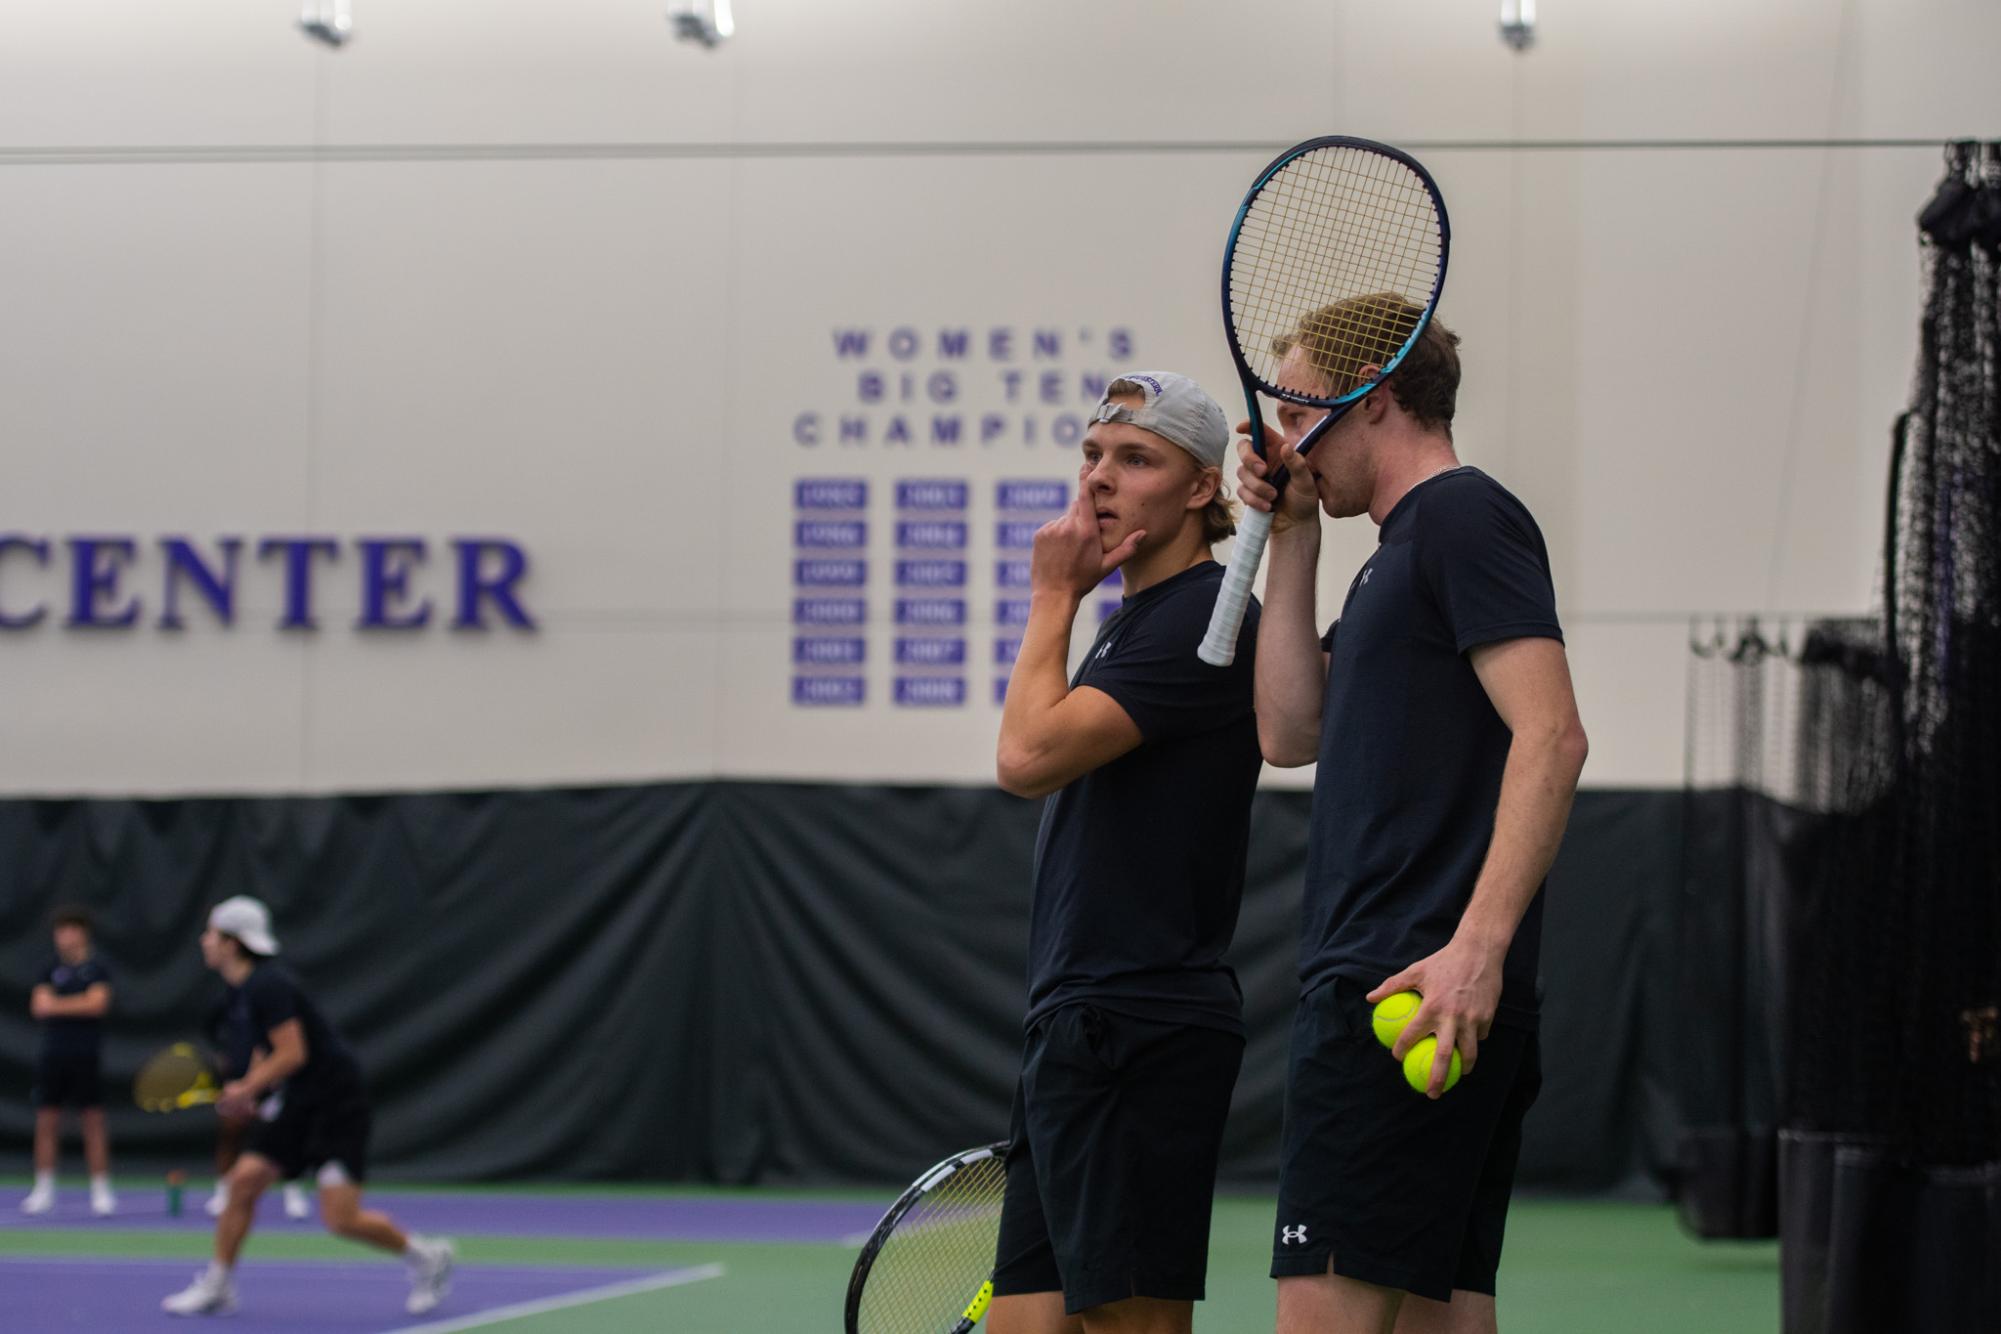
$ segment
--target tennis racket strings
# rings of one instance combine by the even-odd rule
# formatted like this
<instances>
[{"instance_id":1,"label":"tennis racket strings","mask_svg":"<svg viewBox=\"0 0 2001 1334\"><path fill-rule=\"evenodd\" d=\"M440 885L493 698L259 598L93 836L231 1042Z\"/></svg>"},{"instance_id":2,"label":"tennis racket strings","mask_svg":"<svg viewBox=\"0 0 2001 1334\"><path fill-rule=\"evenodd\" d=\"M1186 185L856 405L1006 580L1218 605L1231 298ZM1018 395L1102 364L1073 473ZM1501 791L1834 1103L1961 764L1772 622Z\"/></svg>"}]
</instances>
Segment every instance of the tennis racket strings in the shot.
<instances>
[{"instance_id":1,"label":"tennis racket strings","mask_svg":"<svg viewBox=\"0 0 2001 1334\"><path fill-rule=\"evenodd\" d=\"M1276 391L1281 366L1294 347L1301 347L1324 382L1313 396L1335 400L1364 385L1364 367L1385 368L1412 341L1431 304L1440 274L1445 234L1436 196L1419 174L1397 158L1345 143L1303 153L1275 172L1249 204L1238 233L1230 268L1230 322L1246 368L1270 392Z\"/></svg>"},{"instance_id":2,"label":"tennis racket strings","mask_svg":"<svg viewBox=\"0 0 2001 1334\"><path fill-rule=\"evenodd\" d=\"M135 1103L143 1110L157 1112L174 1111L215 1102L221 1091L215 1068L196 1047L187 1043L177 1043L149 1059L134 1078Z\"/></svg>"},{"instance_id":3,"label":"tennis racket strings","mask_svg":"<svg viewBox=\"0 0 2001 1334\"><path fill-rule=\"evenodd\" d=\"M863 1334L951 1334L972 1329L987 1308L1006 1174L1001 1153L987 1150L946 1161L914 1185L878 1231L849 1327Z\"/></svg>"}]
</instances>

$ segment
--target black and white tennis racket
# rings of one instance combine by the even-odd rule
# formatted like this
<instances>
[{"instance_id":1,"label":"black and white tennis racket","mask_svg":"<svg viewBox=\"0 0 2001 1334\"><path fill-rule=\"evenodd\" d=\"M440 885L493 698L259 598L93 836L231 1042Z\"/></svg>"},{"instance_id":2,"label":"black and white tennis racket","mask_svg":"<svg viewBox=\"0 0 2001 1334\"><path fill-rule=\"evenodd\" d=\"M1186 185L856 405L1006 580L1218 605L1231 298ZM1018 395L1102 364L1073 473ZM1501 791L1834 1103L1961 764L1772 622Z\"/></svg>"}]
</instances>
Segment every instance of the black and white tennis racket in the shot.
<instances>
[{"instance_id":1,"label":"black and white tennis racket","mask_svg":"<svg viewBox=\"0 0 2001 1334\"><path fill-rule=\"evenodd\" d=\"M1222 299L1230 347L1246 395L1253 447L1268 458L1258 394L1328 411L1297 446L1303 455L1329 427L1394 371L1428 324L1443 288L1451 233L1442 196L1423 165L1398 149L1363 139L1338 136L1312 139L1288 150L1264 169L1243 201L1229 237L1222 272ZM1271 525L1271 513L1247 508L1199 655L1204 662L1220 667L1233 662L1242 621ZM1313 374L1279 385L1281 369L1294 349L1302 349ZM1283 492L1284 470L1274 470L1270 480Z\"/></svg>"},{"instance_id":2,"label":"black and white tennis racket","mask_svg":"<svg viewBox=\"0 0 2001 1334\"><path fill-rule=\"evenodd\" d=\"M1006 1174L1003 1160L1007 1146L1004 1141L956 1153L922 1174L886 1212L863 1248L852 1273L845 1304L845 1334L967 1334L979 1323L992 1299L992 1276Z\"/></svg>"}]
</instances>

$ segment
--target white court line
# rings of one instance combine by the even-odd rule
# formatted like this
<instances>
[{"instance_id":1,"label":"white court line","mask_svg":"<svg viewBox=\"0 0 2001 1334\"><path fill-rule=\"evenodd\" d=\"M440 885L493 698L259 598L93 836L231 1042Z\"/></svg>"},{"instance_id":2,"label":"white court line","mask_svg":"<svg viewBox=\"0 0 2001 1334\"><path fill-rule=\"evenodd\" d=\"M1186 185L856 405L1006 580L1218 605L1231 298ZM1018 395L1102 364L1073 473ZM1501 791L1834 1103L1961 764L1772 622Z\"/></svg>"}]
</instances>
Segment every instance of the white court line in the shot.
<instances>
[{"instance_id":1,"label":"white court line","mask_svg":"<svg viewBox=\"0 0 2001 1334\"><path fill-rule=\"evenodd\" d=\"M716 1263L561 1295L504 1306L456 1319L403 1327L390 1334L438 1334L473 1329L505 1321L608 1300L638 1293L686 1285L724 1276L724 1265Z\"/></svg>"}]
</instances>

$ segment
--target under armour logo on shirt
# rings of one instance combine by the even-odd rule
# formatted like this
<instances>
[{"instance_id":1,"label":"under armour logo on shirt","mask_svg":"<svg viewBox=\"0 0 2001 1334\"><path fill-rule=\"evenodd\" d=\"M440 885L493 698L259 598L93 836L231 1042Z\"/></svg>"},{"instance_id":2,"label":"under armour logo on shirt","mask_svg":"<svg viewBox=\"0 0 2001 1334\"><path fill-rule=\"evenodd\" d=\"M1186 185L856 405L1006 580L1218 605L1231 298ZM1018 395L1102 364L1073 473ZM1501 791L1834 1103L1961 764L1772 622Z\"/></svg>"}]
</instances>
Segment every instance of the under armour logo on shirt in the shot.
<instances>
[{"instance_id":1,"label":"under armour logo on shirt","mask_svg":"<svg viewBox=\"0 0 2001 1334\"><path fill-rule=\"evenodd\" d=\"M1307 1227L1303 1225L1282 1227L1281 1236L1283 1244L1290 1245L1307 1243Z\"/></svg>"},{"instance_id":2,"label":"under armour logo on shirt","mask_svg":"<svg viewBox=\"0 0 2001 1334\"><path fill-rule=\"evenodd\" d=\"M1362 573L1360 581L1362 585L1366 585L1370 578L1372 573L1372 567L1365 567Z\"/></svg>"}]
</instances>

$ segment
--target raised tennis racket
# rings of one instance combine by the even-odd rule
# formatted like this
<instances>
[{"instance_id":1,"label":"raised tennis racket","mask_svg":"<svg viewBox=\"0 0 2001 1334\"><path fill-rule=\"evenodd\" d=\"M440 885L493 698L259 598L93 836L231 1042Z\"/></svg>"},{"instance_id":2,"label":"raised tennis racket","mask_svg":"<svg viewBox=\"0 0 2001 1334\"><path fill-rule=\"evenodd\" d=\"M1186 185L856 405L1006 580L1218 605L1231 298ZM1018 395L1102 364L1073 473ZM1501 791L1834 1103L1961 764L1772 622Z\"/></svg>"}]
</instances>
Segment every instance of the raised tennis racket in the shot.
<instances>
[{"instance_id":1,"label":"raised tennis racket","mask_svg":"<svg viewBox=\"0 0 2001 1334\"><path fill-rule=\"evenodd\" d=\"M180 1042L159 1051L145 1062L134 1079L134 1098L140 1109L151 1112L169 1112L212 1104L219 1099L223 1082L217 1065L211 1057L193 1044Z\"/></svg>"},{"instance_id":2,"label":"raised tennis racket","mask_svg":"<svg viewBox=\"0 0 2001 1334\"><path fill-rule=\"evenodd\" d=\"M845 1304L845 1334L967 1334L981 1321L992 1299L992 1275L1005 1184L1004 1141L954 1154L925 1172L890 1206L863 1248L852 1273Z\"/></svg>"},{"instance_id":3,"label":"raised tennis racket","mask_svg":"<svg viewBox=\"0 0 2001 1334\"><path fill-rule=\"evenodd\" d=\"M1327 429L1395 370L1430 320L1446 278L1450 231L1445 206L1433 179L1415 159L1395 148L1363 139L1335 136L1311 139L1288 150L1263 170L1244 199L1230 233L1222 271L1222 300L1230 347L1248 403L1252 444L1261 457L1268 457L1259 394L1329 411L1301 440L1298 451L1305 454ZM1199 656L1214 667L1230 664L1271 525L1271 513L1247 508ZM1276 469L1270 479L1283 492L1285 472Z\"/></svg>"}]
</instances>

